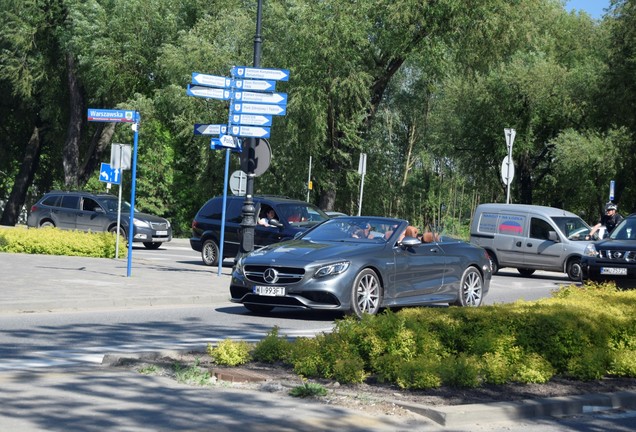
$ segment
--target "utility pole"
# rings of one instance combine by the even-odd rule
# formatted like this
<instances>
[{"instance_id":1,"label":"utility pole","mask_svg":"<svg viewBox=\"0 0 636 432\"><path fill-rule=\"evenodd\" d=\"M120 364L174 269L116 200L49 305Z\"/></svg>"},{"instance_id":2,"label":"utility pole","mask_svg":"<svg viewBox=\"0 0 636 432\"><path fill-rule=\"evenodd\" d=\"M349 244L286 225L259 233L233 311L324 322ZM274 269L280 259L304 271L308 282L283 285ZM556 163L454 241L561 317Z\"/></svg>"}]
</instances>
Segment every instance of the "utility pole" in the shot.
<instances>
[{"instance_id":1,"label":"utility pole","mask_svg":"<svg viewBox=\"0 0 636 432\"><path fill-rule=\"evenodd\" d=\"M253 197L254 190L255 168L255 150L256 138L249 138L242 151L247 153L247 169L246 194L242 209L242 219L241 223L242 231L240 250L239 254L242 256L254 250L254 245L255 209ZM254 54L253 67L260 67L261 46L262 42L261 35L261 26L262 0L257 0L256 33L254 39Z\"/></svg>"}]
</instances>

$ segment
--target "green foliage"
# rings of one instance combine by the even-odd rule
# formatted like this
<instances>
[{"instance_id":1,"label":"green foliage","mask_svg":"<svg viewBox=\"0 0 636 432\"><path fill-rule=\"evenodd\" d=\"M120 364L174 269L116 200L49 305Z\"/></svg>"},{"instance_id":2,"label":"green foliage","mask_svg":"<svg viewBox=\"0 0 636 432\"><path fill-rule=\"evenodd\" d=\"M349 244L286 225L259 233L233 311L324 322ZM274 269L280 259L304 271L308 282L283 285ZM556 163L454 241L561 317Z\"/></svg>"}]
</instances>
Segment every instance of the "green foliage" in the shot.
<instances>
[{"instance_id":1,"label":"green foliage","mask_svg":"<svg viewBox=\"0 0 636 432\"><path fill-rule=\"evenodd\" d=\"M252 346L244 341L235 341L230 339L226 339L219 342L217 346L214 347L210 344L208 344L207 349L208 354L213 358L216 363L220 365L235 366L247 363L252 359L250 353Z\"/></svg>"},{"instance_id":2,"label":"green foliage","mask_svg":"<svg viewBox=\"0 0 636 432\"><path fill-rule=\"evenodd\" d=\"M295 387L290 390L289 394L294 397L306 398L309 397L317 397L326 396L327 392L326 388L320 384L311 382L304 382L303 385Z\"/></svg>"},{"instance_id":3,"label":"green foliage","mask_svg":"<svg viewBox=\"0 0 636 432\"><path fill-rule=\"evenodd\" d=\"M174 363L173 368L175 375L176 381L186 384L203 386L211 384L211 375L209 371L201 368L199 365L200 363L200 359L196 359L195 363L191 366L185 367L178 362Z\"/></svg>"},{"instance_id":4,"label":"green foliage","mask_svg":"<svg viewBox=\"0 0 636 432\"><path fill-rule=\"evenodd\" d=\"M598 379L609 374L635 376L636 322L633 312L636 302L636 291L618 291L614 284L588 284L583 286L570 285L555 291L553 297L534 302L523 302L477 308L406 308L397 313L389 311L359 320L349 317L338 321L332 333L320 335L313 339L299 338L290 344L287 359L297 373L309 377L320 377L358 383L372 376L382 382L390 382L407 389L435 388L444 385L459 387L477 387L483 384L528 383L545 383L557 374L580 380ZM276 328L268 337L276 347Z\"/></svg>"},{"instance_id":5,"label":"green foliage","mask_svg":"<svg viewBox=\"0 0 636 432\"><path fill-rule=\"evenodd\" d=\"M95 233L63 230L55 228L24 229L18 228L12 229L0 228L0 252L37 254L79 256L105 258L114 258L116 249L116 237L110 233ZM120 242L119 257L126 257L127 251L124 244Z\"/></svg>"},{"instance_id":6,"label":"green foliage","mask_svg":"<svg viewBox=\"0 0 636 432\"><path fill-rule=\"evenodd\" d=\"M279 328L276 326L269 332L266 337L257 343L251 355L254 360L269 363L274 363L280 361L284 361L288 359L291 348L291 342L284 337L279 336Z\"/></svg>"}]
</instances>

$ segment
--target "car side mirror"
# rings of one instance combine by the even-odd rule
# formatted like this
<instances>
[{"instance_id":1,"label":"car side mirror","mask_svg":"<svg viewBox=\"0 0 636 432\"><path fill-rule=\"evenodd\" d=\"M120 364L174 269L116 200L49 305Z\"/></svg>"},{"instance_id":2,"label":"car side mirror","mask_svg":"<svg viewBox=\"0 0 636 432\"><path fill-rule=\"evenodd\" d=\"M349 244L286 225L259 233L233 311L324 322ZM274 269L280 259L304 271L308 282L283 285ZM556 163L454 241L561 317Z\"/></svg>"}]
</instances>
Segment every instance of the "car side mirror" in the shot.
<instances>
[{"instance_id":1,"label":"car side mirror","mask_svg":"<svg viewBox=\"0 0 636 432\"><path fill-rule=\"evenodd\" d=\"M560 242L559 237L558 237L556 232L554 231L549 231L548 234L548 239L554 242Z\"/></svg>"},{"instance_id":2,"label":"car side mirror","mask_svg":"<svg viewBox=\"0 0 636 432\"><path fill-rule=\"evenodd\" d=\"M94 208L94 212L101 213L105 213L105 211L100 207L98 206Z\"/></svg>"},{"instance_id":3,"label":"car side mirror","mask_svg":"<svg viewBox=\"0 0 636 432\"><path fill-rule=\"evenodd\" d=\"M279 221L275 219L270 219L268 223L269 223L269 225L279 228L282 228L284 225Z\"/></svg>"},{"instance_id":4,"label":"car side mirror","mask_svg":"<svg viewBox=\"0 0 636 432\"><path fill-rule=\"evenodd\" d=\"M414 247L414 246L422 244L420 240L416 238L412 237L406 237L402 240L401 244L402 246L407 248Z\"/></svg>"}]
</instances>

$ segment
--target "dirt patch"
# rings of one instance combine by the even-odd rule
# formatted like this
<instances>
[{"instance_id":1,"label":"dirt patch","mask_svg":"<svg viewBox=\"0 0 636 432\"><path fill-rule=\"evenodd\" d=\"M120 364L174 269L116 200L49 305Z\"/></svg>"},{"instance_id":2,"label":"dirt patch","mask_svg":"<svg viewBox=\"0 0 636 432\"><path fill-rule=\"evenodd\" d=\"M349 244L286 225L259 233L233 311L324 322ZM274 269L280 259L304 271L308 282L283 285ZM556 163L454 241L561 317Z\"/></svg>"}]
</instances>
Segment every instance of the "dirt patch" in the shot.
<instances>
[{"instance_id":1,"label":"dirt patch","mask_svg":"<svg viewBox=\"0 0 636 432\"><path fill-rule=\"evenodd\" d=\"M582 382L557 377L545 384L522 384L488 385L473 389L447 387L425 390L405 390L396 386L377 382L371 378L362 384L341 384L334 381L319 379L304 380L288 368L282 366L258 363L252 363L234 368L220 367L210 361L210 357L203 353L186 353L182 354L135 358L120 358L110 362L111 366L124 368L142 373L165 376L175 379L183 379L175 370L192 370L193 366L200 372L187 384L232 387L259 391L288 393L292 388L302 385L306 382L314 382L323 385L328 391L327 395L317 399L322 403L389 415L412 416L413 414L397 405L393 401L430 406L454 405L508 401L623 391L636 391L636 378L607 377L600 380ZM209 372L210 380L203 383L199 378Z\"/></svg>"}]
</instances>

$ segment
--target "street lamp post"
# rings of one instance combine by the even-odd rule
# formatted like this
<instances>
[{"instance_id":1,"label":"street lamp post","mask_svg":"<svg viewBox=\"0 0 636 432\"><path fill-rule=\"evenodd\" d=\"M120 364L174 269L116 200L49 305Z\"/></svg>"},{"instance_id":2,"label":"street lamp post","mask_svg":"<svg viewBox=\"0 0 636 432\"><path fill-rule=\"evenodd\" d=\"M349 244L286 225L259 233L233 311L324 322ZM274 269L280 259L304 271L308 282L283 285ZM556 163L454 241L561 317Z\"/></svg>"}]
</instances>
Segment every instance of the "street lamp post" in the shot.
<instances>
[{"instance_id":1,"label":"street lamp post","mask_svg":"<svg viewBox=\"0 0 636 432\"><path fill-rule=\"evenodd\" d=\"M242 232L240 248L240 256L244 255L252 251L254 247L254 228L256 224L255 217L255 209L253 197L255 172L255 138L248 138L246 147L245 145L242 151L247 153L244 156L247 162L247 170L246 193L242 209L242 220L241 222ZM260 67L261 45L262 41L261 36L261 24L262 0L258 0L257 4L256 33L254 39L254 54L253 67Z\"/></svg>"}]
</instances>

